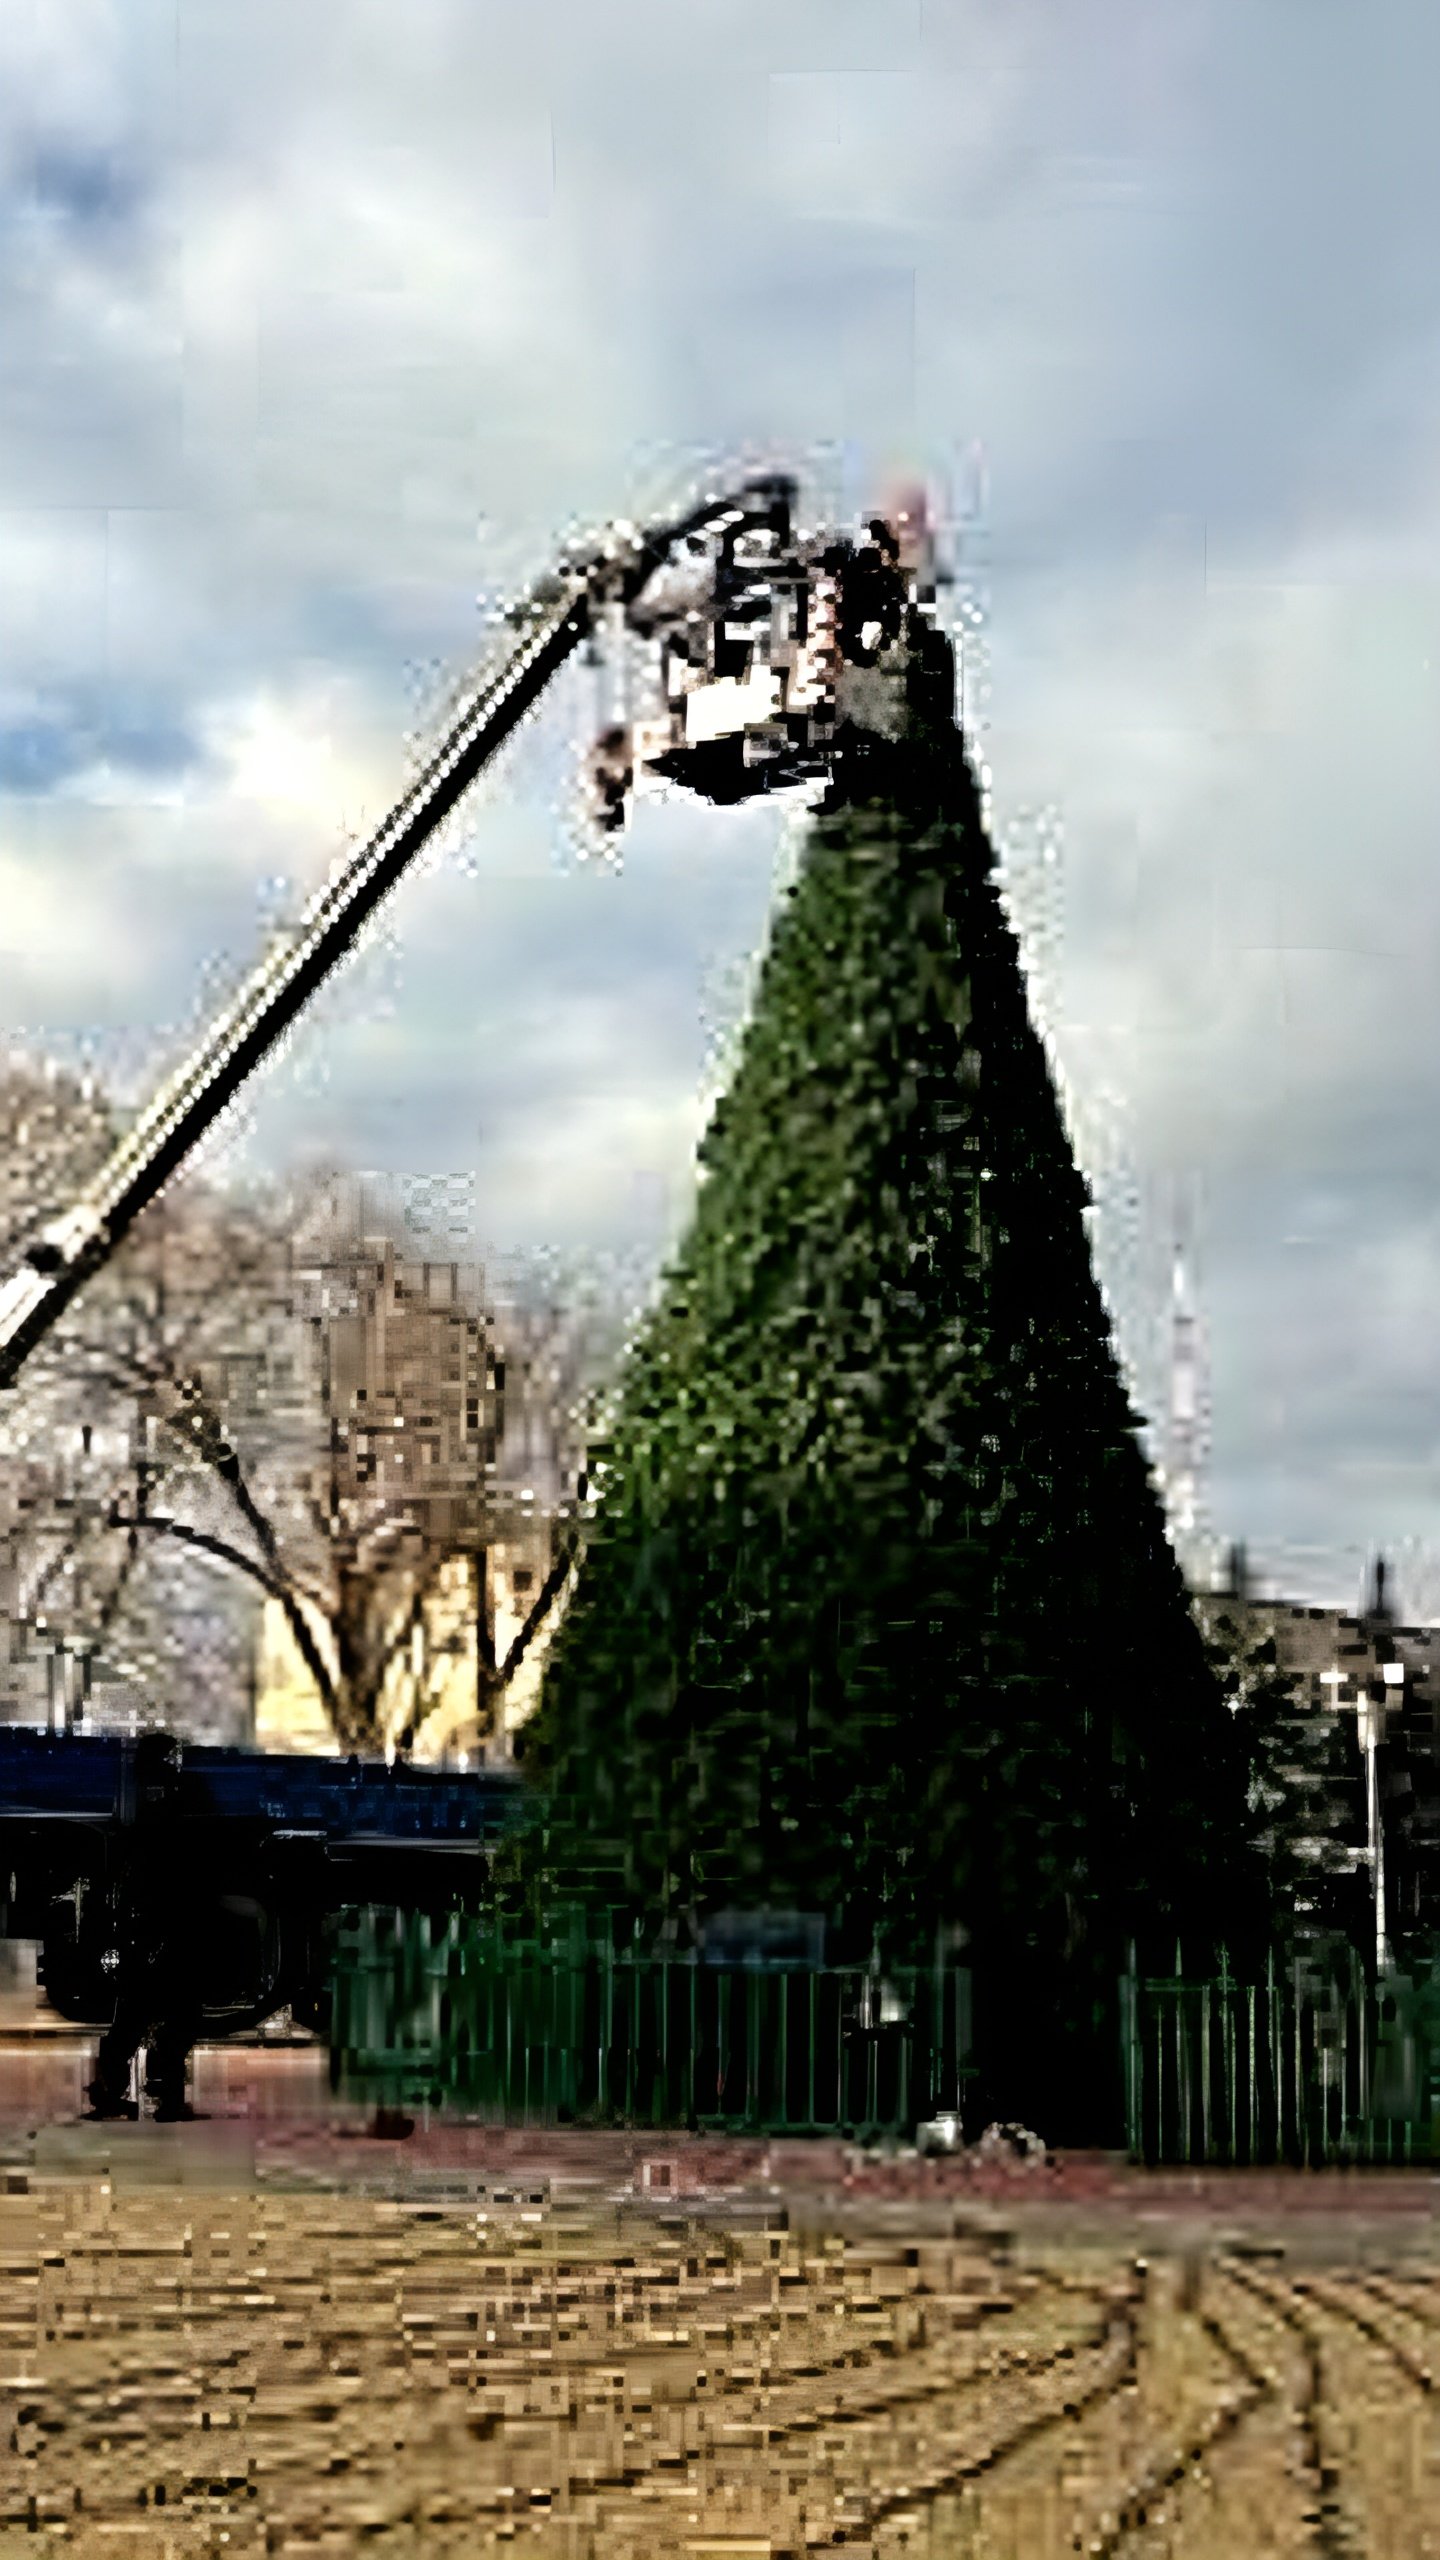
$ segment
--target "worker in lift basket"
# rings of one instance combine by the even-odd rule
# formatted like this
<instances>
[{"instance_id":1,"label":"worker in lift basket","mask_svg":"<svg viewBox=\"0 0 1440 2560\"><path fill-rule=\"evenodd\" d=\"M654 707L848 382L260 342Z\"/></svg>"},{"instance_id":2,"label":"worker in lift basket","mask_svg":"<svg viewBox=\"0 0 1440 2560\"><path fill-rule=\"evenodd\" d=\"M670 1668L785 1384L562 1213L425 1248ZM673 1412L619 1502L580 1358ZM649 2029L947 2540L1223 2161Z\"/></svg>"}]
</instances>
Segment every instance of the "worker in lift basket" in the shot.
<instances>
[{"instance_id":1,"label":"worker in lift basket","mask_svg":"<svg viewBox=\"0 0 1440 2560\"><path fill-rule=\"evenodd\" d=\"M130 2096L132 2064L141 2042L147 2046L144 2090L158 2121L177 2121L191 2115L185 2096L187 2062L201 2019L195 1960L195 1928L187 1884L188 1846L179 1798L180 1747L171 1735L150 1731L138 1738L134 1762L136 1809L116 1892L117 1994L113 2020L101 2040L88 2096L94 2117L135 2116L138 2111Z\"/></svg>"}]
</instances>

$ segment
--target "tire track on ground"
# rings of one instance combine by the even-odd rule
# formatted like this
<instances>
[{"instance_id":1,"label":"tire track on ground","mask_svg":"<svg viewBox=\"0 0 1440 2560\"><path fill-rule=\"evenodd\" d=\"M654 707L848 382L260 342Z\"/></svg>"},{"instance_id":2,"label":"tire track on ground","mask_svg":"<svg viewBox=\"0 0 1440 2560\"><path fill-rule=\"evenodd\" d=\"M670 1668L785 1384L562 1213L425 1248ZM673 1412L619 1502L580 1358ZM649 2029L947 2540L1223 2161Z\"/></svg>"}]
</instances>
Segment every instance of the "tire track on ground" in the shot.
<instances>
[{"instance_id":1,"label":"tire track on ground","mask_svg":"<svg viewBox=\"0 0 1440 2560\"><path fill-rule=\"evenodd\" d=\"M1409 2320L1422 2332L1433 2333L1440 2325L1440 2305L1427 2311L1409 2298L1396 2280L1373 2274L1358 2274L1346 2280L1358 2291L1370 2296L1384 2308ZM1427 2352L1417 2359L1411 2376L1426 2393L1436 2390L1435 2369Z\"/></svg>"},{"instance_id":2,"label":"tire track on ground","mask_svg":"<svg viewBox=\"0 0 1440 2560\"><path fill-rule=\"evenodd\" d=\"M1315 2485L1315 2506L1310 2514L1319 2560L1353 2560L1364 2547L1354 2519L1347 2514L1341 2498L1342 2478L1326 2447L1323 2416L1328 2404L1323 2356L1314 2327L1283 2285L1269 2283L1233 2259L1220 2261L1228 2280L1270 2310L1294 2338L1303 2360L1304 2384L1295 2405L1305 2463Z\"/></svg>"},{"instance_id":3,"label":"tire track on ground","mask_svg":"<svg viewBox=\"0 0 1440 2560\"><path fill-rule=\"evenodd\" d=\"M1278 2385L1230 2335L1214 2314L1197 2310L1196 2322L1240 2379L1240 2388L1220 2403L1207 2419L1187 2436L1179 2451L1158 2455L1122 2501L1117 2512L1085 2546L1088 2560L1111 2560L1129 2538L1149 2524L1166 2496L1184 2482L1195 2465L1227 2440L1255 2410L1278 2395Z\"/></svg>"},{"instance_id":4,"label":"tire track on ground","mask_svg":"<svg viewBox=\"0 0 1440 2560\"><path fill-rule=\"evenodd\" d=\"M626 2493L624 2505L610 2508L614 2521L631 2520L631 2498L642 2507L661 2472L670 2474L673 2494L688 2480L697 2495L714 2503L724 2474L738 2459L752 2476L757 2458L808 2436L862 2431L943 2399L952 2406L961 2396L1013 2380L1023 2386L1039 2381L1104 2343L1116 2321L1113 2288L1037 2277L1029 2303L1008 2306L1012 2312L1039 2314L1043 2294L1087 2302L1100 2315L1091 2329L1054 2346L1002 2345L969 2370L932 2370L922 2382L907 2382L898 2374L895 2389L846 2402L830 2399L788 2418L772 2416L768 2400L757 2408L745 2443L723 2440L710 2415L715 2404L677 2403L677 2414L696 2418L700 2443L680 2456L662 2446L641 2456L638 2448L615 2470L571 2467L554 2483L557 2513L598 2495ZM792 2366L790 2372L772 2372L765 2389L807 2387L824 2376ZM754 2379L726 2387L726 2399L757 2392ZM962 2325L958 2321L950 2335L929 2352L943 2354ZM961 2332L972 2334L978 2323L971 2317Z\"/></svg>"},{"instance_id":5,"label":"tire track on ground","mask_svg":"<svg viewBox=\"0 0 1440 2560\"><path fill-rule=\"evenodd\" d=\"M1138 2364L1140 2284L1133 2282L1119 2300L1110 2300L1102 2326L1088 2344L1101 2353L1108 2346L1118 2349L1109 2366L1055 2407L1030 2410L1013 2428L978 2451L866 2502L860 2514L836 2523L826 2540L835 2547L853 2546L873 2536L877 2528L897 2514L954 2494L985 2478L1056 2427L1082 2419L1134 2381Z\"/></svg>"},{"instance_id":6,"label":"tire track on ground","mask_svg":"<svg viewBox=\"0 0 1440 2560\"><path fill-rule=\"evenodd\" d=\"M1432 2395L1436 2389L1436 2379L1430 2365L1382 2327L1380 2323L1352 2300L1335 2279L1296 2277L1296 2289L1323 2309L1349 2322L1387 2357L1423 2394Z\"/></svg>"}]
</instances>

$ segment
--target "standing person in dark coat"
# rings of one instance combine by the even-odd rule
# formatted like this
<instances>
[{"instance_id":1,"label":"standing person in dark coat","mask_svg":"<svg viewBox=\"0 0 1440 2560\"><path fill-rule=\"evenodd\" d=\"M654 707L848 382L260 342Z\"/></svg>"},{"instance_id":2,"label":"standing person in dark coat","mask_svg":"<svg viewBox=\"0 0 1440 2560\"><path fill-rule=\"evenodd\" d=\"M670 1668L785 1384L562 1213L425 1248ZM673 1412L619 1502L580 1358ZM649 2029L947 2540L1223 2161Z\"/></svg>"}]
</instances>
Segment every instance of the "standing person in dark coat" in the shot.
<instances>
[{"instance_id":1,"label":"standing person in dark coat","mask_svg":"<svg viewBox=\"0 0 1440 2560\"><path fill-rule=\"evenodd\" d=\"M118 1986L114 2016L101 2041L88 2094L95 2117L132 2116L138 2111L129 2095L133 2060L142 2041L146 2046L145 2090L158 2121L182 2120L192 2113L186 2101L186 2064L200 2024L195 1898L195 1852L180 1800L180 1748L172 1735L148 1731L137 1742L134 1761L135 1812L126 1837L116 1888Z\"/></svg>"}]
</instances>

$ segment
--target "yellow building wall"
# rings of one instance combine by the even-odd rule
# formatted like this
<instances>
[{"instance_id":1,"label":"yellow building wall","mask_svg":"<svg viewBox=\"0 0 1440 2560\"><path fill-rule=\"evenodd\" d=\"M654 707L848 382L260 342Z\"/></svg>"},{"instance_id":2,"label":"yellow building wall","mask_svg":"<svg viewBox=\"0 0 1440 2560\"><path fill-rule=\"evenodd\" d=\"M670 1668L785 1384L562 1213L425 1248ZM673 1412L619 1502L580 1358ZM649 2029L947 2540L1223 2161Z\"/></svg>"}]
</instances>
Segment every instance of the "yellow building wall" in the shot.
<instances>
[{"instance_id":1,"label":"yellow building wall","mask_svg":"<svg viewBox=\"0 0 1440 2560\"><path fill-rule=\"evenodd\" d=\"M338 1748L312 1677L304 1665L279 1602L268 1598L262 1613L256 1693L255 1741L264 1750L310 1753L335 1752ZM321 1651L329 1658L328 1631L313 1613L308 1613Z\"/></svg>"},{"instance_id":2,"label":"yellow building wall","mask_svg":"<svg viewBox=\"0 0 1440 2560\"><path fill-rule=\"evenodd\" d=\"M395 1653L382 1694L381 1733L388 1739L400 1733L420 1705L423 1709L411 1756L418 1762L478 1751L483 1741L503 1754L537 1704L546 1651L561 1612L559 1607L530 1647L498 1704L498 1731L482 1738L477 1725L477 1671L473 1559L458 1555L441 1570L418 1642ZM337 1747L314 1682L298 1652L280 1603L268 1600L262 1618L256 1710L256 1745L269 1750L315 1753L334 1752ZM549 1564L549 1531L539 1525L531 1536L492 1550L490 1570L496 1657L501 1663L524 1623ZM334 1659L328 1626L313 1612L309 1613L317 1644L328 1663Z\"/></svg>"}]
</instances>

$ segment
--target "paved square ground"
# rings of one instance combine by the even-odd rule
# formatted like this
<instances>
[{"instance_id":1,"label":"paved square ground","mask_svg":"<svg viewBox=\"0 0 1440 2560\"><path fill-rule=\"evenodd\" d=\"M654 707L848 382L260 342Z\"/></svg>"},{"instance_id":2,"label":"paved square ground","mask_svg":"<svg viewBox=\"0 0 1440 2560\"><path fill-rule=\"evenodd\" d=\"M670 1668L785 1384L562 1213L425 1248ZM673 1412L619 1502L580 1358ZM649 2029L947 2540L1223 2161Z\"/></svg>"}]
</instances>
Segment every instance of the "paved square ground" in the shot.
<instances>
[{"instance_id":1,"label":"paved square ground","mask_svg":"<svg viewBox=\"0 0 1440 2560\"><path fill-rule=\"evenodd\" d=\"M814 2550L1001 2560L1173 2554L1179 2560L1364 2552L1373 2560L1440 2556L1440 2260L1376 2239L1339 2257L1220 2237L1215 2221L1138 2252L1119 2227L1084 2237L1023 2204L1009 2217L867 2204L604 2206L497 2179L459 2199L251 2182L227 2192L223 2149L205 2179L171 2177L157 2148L147 2171L13 2172L0 2204L0 2553L58 2545L79 2553L530 2553L534 2560L767 2560Z\"/></svg>"}]
</instances>

